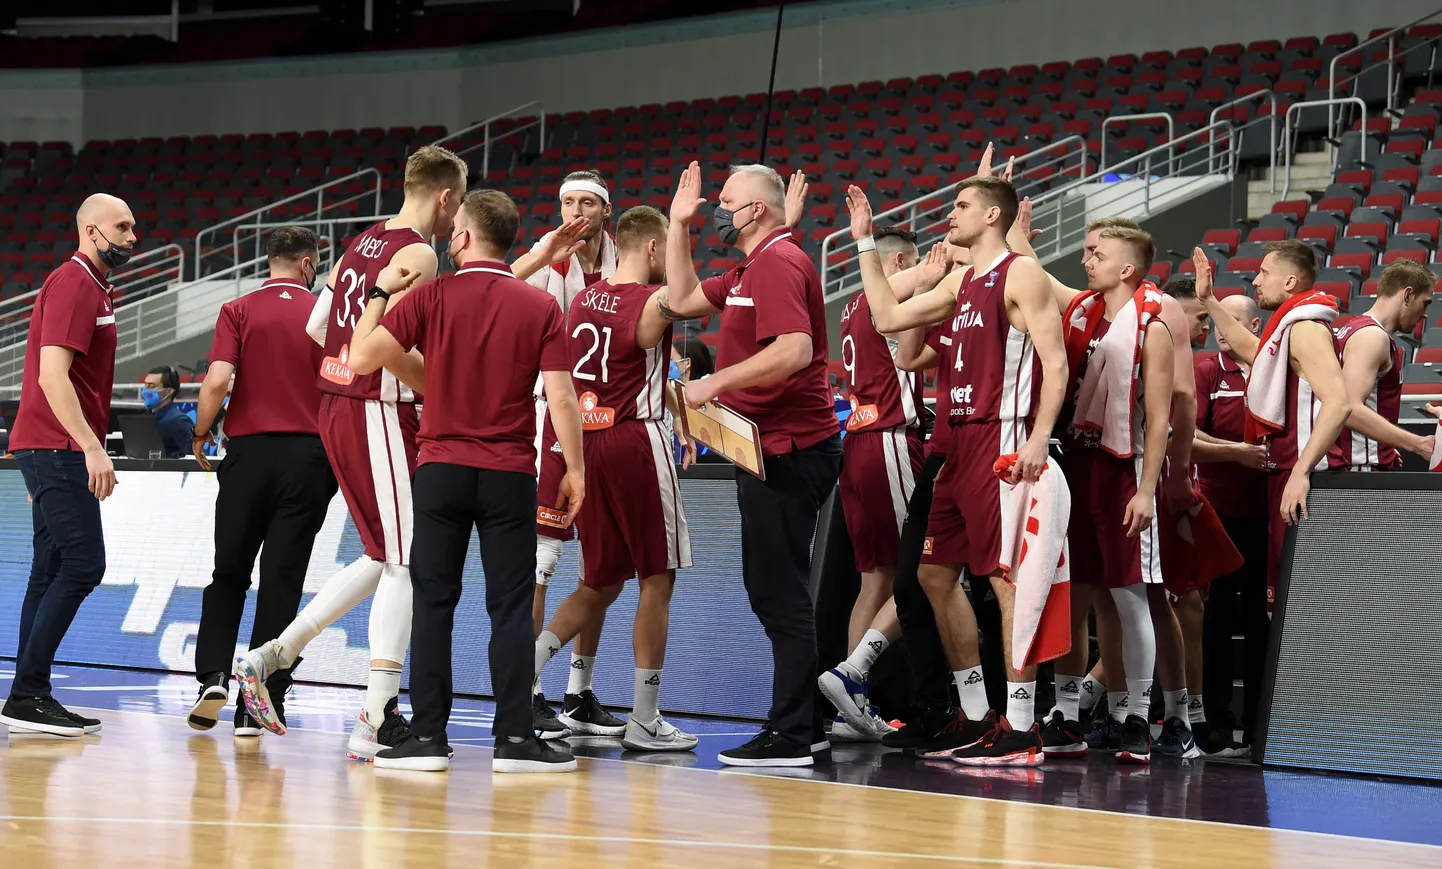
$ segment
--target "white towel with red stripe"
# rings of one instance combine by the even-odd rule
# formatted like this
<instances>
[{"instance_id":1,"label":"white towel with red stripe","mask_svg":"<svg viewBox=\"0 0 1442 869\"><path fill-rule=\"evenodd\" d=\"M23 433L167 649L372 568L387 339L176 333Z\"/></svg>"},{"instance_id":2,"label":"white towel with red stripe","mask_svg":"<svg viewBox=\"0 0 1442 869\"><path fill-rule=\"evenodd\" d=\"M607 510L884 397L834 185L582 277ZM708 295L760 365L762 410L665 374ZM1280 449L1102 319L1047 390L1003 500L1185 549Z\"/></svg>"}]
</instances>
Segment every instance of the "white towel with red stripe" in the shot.
<instances>
[{"instance_id":1,"label":"white towel with red stripe","mask_svg":"<svg viewBox=\"0 0 1442 869\"><path fill-rule=\"evenodd\" d=\"M1014 454L1000 457L994 467L1002 488L1002 535L1000 564L1005 578L1016 590L1012 636L1013 668L1017 670L1063 656L1071 650L1071 621L1069 580L1069 546L1067 536L1071 505L1070 491L1065 478L1054 459L1050 459L1037 482L1006 483L1017 458Z\"/></svg>"},{"instance_id":2,"label":"white towel with red stripe","mask_svg":"<svg viewBox=\"0 0 1442 869\"><path fill-rule=\"evenodd\" d=\"M1087 360L1082 380L1077 392L1073 431L1099 431L1101 448L1120 458L1131 458L1135 451L1133 418L1141 375L1142 354L1147 326L1161 314L1162 295L1153 282L1146 281L1137 290L1132 300L1121 309ZM1078 304L1068 314L1068 333L1079 337L1085 333L1088 344L1105 309L1105 298L1095 293Z\"/></svg>"},{"instance_id":3,"label":"white towel with red stripe","mask_svg":"<svg viewBox=\"0 0 1442 869\"><path fill-rule=\"evenodd\" d=\"M1309 291L1293 295L1272 316L1264 330L1247 384L1245 397L1247 414L1244 437L1247 443L1260 443L1268 436L1283 430L1287 419L1286 395L1288 375L1290 368L1290 334L1292 326L1299 322L1313 320L1329 324L1339 315L1335 297L1319 291Z\"/></svg>"},{"instance_id":4,"label":"white towel with red stripe","mask_svg":"<svg viewBox=\"0 0 1442 869\"><path fill-rule=\"evenodd\" d=\"M1435 471L1442 470L1442 451L1435 448L1429 461L1429 471ZM1434 443L1442 443L1442 420L1439 420L1436 430Z\"/></svg>"}]
</instances>

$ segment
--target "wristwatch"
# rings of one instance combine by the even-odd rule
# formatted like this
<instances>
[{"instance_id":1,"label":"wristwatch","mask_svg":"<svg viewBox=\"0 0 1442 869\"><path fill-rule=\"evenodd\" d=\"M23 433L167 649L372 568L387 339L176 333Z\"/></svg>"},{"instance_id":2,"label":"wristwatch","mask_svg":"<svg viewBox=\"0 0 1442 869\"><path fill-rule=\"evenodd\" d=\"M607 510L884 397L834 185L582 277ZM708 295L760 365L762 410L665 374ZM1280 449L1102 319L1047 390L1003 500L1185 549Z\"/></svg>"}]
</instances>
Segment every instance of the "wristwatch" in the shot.
<instances>
[{"instance_id":1,"label":"wristwatch","mask_svg":"<svg viewBox=\"0 0 1442 869\"><path fill-rule=\"evenodd\" d=\"M391 297L391 294L379 286L373 286L368 292L367 296L368 300L381 299L388 301Z\"/></svg>"}]
</instances>

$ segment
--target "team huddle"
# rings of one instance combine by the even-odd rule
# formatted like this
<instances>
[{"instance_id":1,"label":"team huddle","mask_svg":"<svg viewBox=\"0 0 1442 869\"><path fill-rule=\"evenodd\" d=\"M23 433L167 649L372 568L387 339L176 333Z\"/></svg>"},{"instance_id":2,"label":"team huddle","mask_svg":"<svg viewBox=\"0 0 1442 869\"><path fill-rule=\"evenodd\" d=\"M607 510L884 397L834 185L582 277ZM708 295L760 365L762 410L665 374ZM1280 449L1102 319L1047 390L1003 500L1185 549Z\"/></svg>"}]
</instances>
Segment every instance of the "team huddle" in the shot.
<instances>
[{"instance_id":1,"label":"team huddle","mask_svg":"<svg viewBox=\"0 0 1442 869\"><path fill-rule=\"evenodd\" d=\"M964 765L1033 765L1052 757L1115 750L1119 760L1146 763L1152 754L1199 755L1192 725L1201 722L1200 599L1215 577L1176 553L1179 521L1202 527L1210 499L1226 498L1222 463L1246 470L1266 493L1269 581L1279 570L1284 525L1304 517L1312 468L1371 470L1396 467L1399 449L1431 455L1432 441L1398 428L1400 351L1389 336L1424 317L1435 278L1421 266L1403 260L1388 267L1372 315L1332 330L1336 301L1310 289L1317 263L1300 241L1271 244L1256 281L1258 303L1275 312L1263 333L1255 301L1211 292L1210 266L1198 250L1195 278L1157 287L1146 279L1156 250L1143 229L1119 218L1089 228L1085 291L1065 287L1043 269L1030 246L1030 203L1019 199L1008 178L983 170L958 186L946 241L922 256L904 230L874 229L865 193L853 186L846 195L864 288L841 311L841 355L853 410L846 422L838 493L863 583L847 629L852 653L832 670L807 674L836 708L831 740L879 741ZM234 662L244 704L236 731L284 733L284 688L307 643L369 595L371 660L365 705L351 731L349 757L384 763L413 738L398 708L400 675L412 637L412 542L428 509L412 495L419 461L527 471L535 477L534 663L527 737L500 733L518 707L498 710L498 770L505 735L517 748L512 769L574 769L560 739L572 734L619 737L631 751L690 751L698 740L664 720L658 703L676 570L693 566L677 471L673 323L712 312L745 318L757 349L807 330L817 338L796 365L809 372L826 361L825 329L805 310L754 305L763 261L767 269L814 269L779 220L737 271L699 282L684 250L699 199L699 168L684 173L670 218L649 207L630 208L613 223L609 191L598 173L568 175L559 190L562 223L509 266L497 262L515 241L516 206L494 190L467 195L465 162L442 148L423 148L408 161L405 205L355 238L331 270L306 327L321 348L319 433L366 553L334 576L277 638ZM544 336L511 373L528 386L461 414L460 430L427 436L417 408L427 391L449 418L470 394L457 371L443 371L421 351L447 317L447 280L527 281L535 294L502 303L515 306L518 334ZM624 721L605 709L590 686L607 609L630 578L639 578L632 713ZM883 720L869 704L868 671L890 643L906 632L918 715L900 728ZM964 570L974 591L994 592L1002 614L1007 698L1004 711L991 708ZM755 213L773 214L785 193L786 225L794 226L807 200L804 177L786 189L771 169L737 166L721 202L754 184ZM545 595L568 541L580 538L580 582L544 626ZM542 671L568 642L574 642L570 678L559 716L540 691ZM209 727L226 703L226 673L204 678L192 725ZM467 438L504 445L504 462L476 464L439 451ZM1054 660L1056 707L1037 715L1036 664ZM449 640L426 671L446 685L431 730L449 715ZM935 428L923 439L922 371L936 368ZM807 763L824 736L807 749L721 761L743 763ZM745 229L743 210L717 207L716 228L729 244ZM449 238L456 275L440 280L431 238ZM763 425L802 445L798 408ZM1146 715L1155 678L1166 721L1155 746ZM692 379L684 391L687 404L712 401L723 387ZM1090 732L1082 725L1088 699L1106 695L1106 714ZM1089 615L1095 609L1101 661L1088 673ZM1215 322L1222 354L1192 354ZM443 769L449 747L420 748ZM830 414L828 396L817 390L818 413ZM1060 458L1049 456L1052 437L1062 441Z\"/></svg>"}]
</instances>

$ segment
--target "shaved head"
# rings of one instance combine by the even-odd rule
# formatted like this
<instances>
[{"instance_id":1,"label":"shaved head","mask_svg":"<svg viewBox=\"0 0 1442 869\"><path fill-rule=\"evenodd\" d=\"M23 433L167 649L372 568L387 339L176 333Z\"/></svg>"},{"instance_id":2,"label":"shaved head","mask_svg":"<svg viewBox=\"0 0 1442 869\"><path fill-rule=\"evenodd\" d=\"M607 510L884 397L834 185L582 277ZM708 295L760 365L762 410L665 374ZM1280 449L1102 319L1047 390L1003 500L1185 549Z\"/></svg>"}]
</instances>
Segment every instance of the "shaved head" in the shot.
<instances>
[{"instance_id":1,"label":"shaved head","mask_svg":"<svg viewBox=\"0 0 1442 869\"><path fill-rule=\"evenodd\" d=\"M86 198L77 211L76 221L80 251L107 274L112 269L123 265L129 260L136 242L134 216L125 201L112 195L97 192Z\"/></svg>"},{"instance_id":2,"label":"shaved head","mask_svg":"<svg viewBox=\"0 0 1442 869\"><path fill-rule=\"evenodd\" d=\"M1221 305L1235 318L1244 324L1250 326L1252 321L1261 317L1261 309L1256 300L1248 295L1239 293L1221 300Z\"/></svg>"}]
</instances>

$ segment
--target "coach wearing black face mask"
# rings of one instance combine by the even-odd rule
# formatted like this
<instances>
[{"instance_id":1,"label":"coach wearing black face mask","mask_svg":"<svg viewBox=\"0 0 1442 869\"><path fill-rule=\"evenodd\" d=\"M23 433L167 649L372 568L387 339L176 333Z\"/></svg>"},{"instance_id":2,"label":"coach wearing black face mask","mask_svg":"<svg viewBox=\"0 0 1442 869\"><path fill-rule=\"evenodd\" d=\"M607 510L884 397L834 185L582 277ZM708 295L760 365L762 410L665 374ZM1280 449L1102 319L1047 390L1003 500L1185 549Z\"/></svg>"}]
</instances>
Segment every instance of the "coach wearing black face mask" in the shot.
<instances>
[{"instance_id":1,"label":"coach wearing black face mask","mask_svg":"<svg viewBox=\"0 0 1442 869\"><path fill-rule=\"evenodd\" d=\"M315 538L338 486L318 434L317 417L321 396L316 379L325 351L305 333L318 266L317 237L308 229L287 225L272 232L266 243L271 276L259 290L223 305L218 318L206 377L202 386L193 443L195 458L207 470L211 467L202 450L228 390L231 396L224 423L228 451L219 471L215 521L215 565L212 583L205 589L195 656L199 695L188 717L192 729L213 728L228 700L228 680L253 566L263 545L255 620L247 648L256 648L277 637L296 615ZM274 701L280 703L295 669L291 667L270 677L267 686ZM235 711L236 736L260 734L241 703Z\"/></svg>"},{"instance_id":2,"label":"coach wearing black face mask","mask_svg":"<svg viewBox=\"0 0 1442 869\"><path fill-rule=\"evenodd\" d=\"M722 313L716 373L686 384L686 402L694 407L715 399L757 423L766 480L737 472L738 500L741 515L744 583L753 609L772 643L774 662L773 700L765 730L749 743L718 755L722 764L746 766L803 766L812 764L812 753L826 748L814 704L817 661L815 623L809 587L811 547L820 507L836 486L841 463L839 427L833 408L827 370L827 330L820 278L812 259L802 251L786 225L786 188L776 171L761 165L734 166L712 217L717 234L747 255L739 265L721 275L700 282L691 259L688 231L702 203L699 166L693 162L683 175L672 203L667 265L668 291L661 299L663 314L675 320Z\"/></svg>"}]
</instances>

